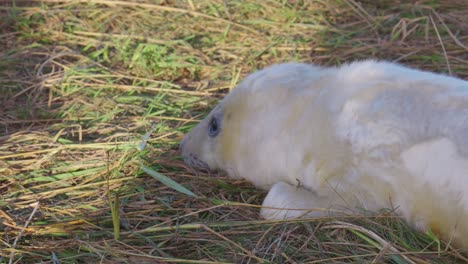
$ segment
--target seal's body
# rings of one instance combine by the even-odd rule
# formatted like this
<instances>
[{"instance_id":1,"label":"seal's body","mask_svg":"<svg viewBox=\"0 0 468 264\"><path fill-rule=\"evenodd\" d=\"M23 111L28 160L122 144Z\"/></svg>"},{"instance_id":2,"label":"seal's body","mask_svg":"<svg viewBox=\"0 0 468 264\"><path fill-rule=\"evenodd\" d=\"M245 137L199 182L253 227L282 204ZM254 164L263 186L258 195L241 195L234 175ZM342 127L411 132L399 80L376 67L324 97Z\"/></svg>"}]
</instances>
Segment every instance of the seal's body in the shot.
<instances>
[{"instance_id":1,"label":"seal's body","mask_svg":"<svg viewBox=\"0 0 468 264\"><path fill-rule=\"evenodd\" d=\"M387 62L361 61L335 68L325 68L297 63L278 64L252 74L231 91L211 113L183 139L181 147L186 162L191 165L224 170L232 177L247 179L258 187L269 190L261 211L263 218L270 219L323 216L333 211L354 211L360 208L375 211L384 208L392 208L419 230L430 230L464 249L468 249L468 82L443 75L420 71Z\"/></svg>"}]
</instances>

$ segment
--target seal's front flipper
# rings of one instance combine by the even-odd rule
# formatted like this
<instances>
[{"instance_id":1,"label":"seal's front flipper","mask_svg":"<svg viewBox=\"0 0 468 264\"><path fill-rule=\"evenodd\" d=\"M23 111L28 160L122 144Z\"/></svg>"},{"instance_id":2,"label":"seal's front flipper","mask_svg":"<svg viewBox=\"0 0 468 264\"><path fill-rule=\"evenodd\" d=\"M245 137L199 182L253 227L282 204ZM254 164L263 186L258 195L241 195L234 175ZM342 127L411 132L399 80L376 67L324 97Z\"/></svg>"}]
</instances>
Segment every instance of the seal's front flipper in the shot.
<instances>
[{"instance_id":1,"label":"seal's front flipper","mask_svg":"<svg viewBox=\"0 0 468 264\"><path fill-rule=\"evenodd\" d=\"M314 192L301 187L297 187L283 182L278 182L272 186L263 203L260 213L263 218L270 220L277 220L310 217L326 217L338 211L343 212L343 206L339 204L336 204L336 197L320 196Z\"/></svg>"}]
</instances>

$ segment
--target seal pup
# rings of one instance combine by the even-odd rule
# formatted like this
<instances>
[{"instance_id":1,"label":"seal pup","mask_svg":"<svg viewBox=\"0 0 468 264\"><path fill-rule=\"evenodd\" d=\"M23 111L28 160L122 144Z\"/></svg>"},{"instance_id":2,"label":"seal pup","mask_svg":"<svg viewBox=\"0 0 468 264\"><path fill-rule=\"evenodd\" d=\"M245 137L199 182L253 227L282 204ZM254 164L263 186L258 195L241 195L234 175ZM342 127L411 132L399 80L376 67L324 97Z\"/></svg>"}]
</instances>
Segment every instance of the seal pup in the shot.
<instances>
[{"instance_id":1,"label":"seal pup","mask_svg":"<svg viewBox=\"0 0 468 264\"><path fill-rule=\"evenodd\" d=\"M185 162L192 166L226 171L230 177L247 179L256 186L269 191L263 203L260 215L266 219L277 219L326 216L335 211L379 210L383 208L392 208L415 228L423 231L430 230L460 248L468 250L468 82L457 78L413 69L389 62L367 60L334 67L322 67L299 63L287 63L274 65L249 75L220 102L181 142L181 149Z\"/></svg>"}]
</instances>

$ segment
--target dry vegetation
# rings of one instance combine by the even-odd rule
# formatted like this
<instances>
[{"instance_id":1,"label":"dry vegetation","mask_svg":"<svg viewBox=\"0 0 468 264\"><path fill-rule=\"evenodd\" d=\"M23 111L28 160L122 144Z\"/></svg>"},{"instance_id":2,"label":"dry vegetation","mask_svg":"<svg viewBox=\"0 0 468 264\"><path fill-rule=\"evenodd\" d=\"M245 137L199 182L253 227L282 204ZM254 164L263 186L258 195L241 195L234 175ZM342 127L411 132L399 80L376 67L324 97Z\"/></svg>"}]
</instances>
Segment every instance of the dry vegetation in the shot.
<instances>
[{"instance_id":1,"label":"dry vegetation","mask_svg":"<svg viewBox=\"0 0 468 264\"><path fill-rule=\"evenodd\" d=\"M439 241L434 235L415 232L389 211L382 211L374 217L359 216L337 219L310 219L298 221L271 222L258 219L258 207L264 195L247 183L187 168L181 161L177 147L182 135L193 127L213 105L247 73L271 63L294 60L330 66L361 58L388 59L419 68L468 78L468 4L467 0L427 1L380 1L334 0L302 1L140 0L124 1L102 0L27 0L3 1L0 9L0 263L258 263L465 263L465 259L445 241Z\"/></svg>"}]
</instances>

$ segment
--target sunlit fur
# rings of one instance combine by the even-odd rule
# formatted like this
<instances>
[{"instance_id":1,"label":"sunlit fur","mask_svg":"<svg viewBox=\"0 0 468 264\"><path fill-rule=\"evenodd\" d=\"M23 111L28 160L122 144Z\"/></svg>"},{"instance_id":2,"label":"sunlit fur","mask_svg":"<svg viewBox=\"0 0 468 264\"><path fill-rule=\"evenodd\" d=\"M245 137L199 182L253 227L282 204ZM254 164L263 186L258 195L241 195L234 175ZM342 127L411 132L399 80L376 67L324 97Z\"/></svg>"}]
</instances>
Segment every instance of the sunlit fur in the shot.
<instances>
[{"instance_id":1,"label":"sunlit fur","mask_svg":"<svg viewBox=\"0 0 468 264\"><path fill-rule=\"evenodd\" d=\"M268 219L294 218L304 216L322 216L330 213L316 208L345 211L393 209L417 229L424 230L430 229L457 247L468 249L468 82L443 75L420 71L387 62L361 61L335 68L325 68L297 63L290 63L275 65L251 74L242 82L196 127L183 140L181 147L186 162L192 165L224 170L232 177L247 179L258 187L270 190L264 202L261 215ZM221 133L215 137L208 137L208 123L213 114L221 117ZM316 210L283 210L300 208Z\"/></svg>"}]
</instances>

